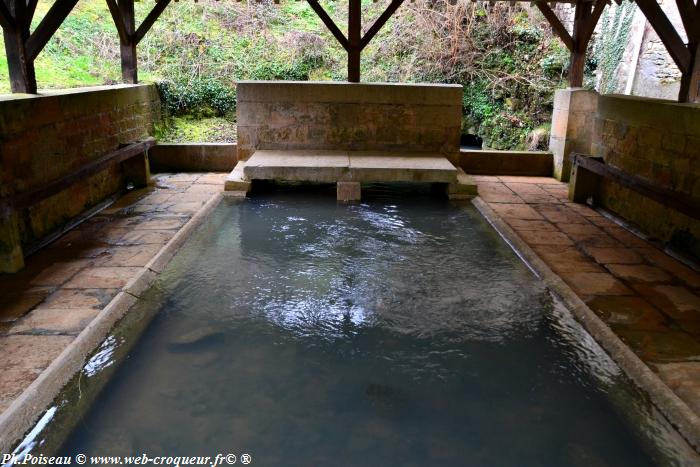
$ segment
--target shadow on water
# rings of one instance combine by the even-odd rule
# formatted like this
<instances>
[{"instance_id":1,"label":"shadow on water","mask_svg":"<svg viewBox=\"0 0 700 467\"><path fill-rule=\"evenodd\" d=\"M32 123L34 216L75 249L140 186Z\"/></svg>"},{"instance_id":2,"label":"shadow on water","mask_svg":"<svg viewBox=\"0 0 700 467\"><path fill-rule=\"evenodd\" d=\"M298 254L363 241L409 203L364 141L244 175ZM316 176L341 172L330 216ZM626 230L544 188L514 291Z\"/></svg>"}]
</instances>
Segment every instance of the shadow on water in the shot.
<instances>
[{"instance_id":1,"label":"shadow on water","mask_svg":"<svg viewBox=\"0 0 700 467\"><path fill-rule=\"evenodd\" d=\"M429 197L421 189L374 186L364 190L362 204L338 205L329 190L265 192L241 201L226 200L176 257L141 301L57 401L53 424L33 438L36 450L99 455L215 455L219 453L251 454L255 465L493 465L641 466L659 464L682 465L696 461L695 455L644 398L473 208Z\"/></svg>"}]
</instances>

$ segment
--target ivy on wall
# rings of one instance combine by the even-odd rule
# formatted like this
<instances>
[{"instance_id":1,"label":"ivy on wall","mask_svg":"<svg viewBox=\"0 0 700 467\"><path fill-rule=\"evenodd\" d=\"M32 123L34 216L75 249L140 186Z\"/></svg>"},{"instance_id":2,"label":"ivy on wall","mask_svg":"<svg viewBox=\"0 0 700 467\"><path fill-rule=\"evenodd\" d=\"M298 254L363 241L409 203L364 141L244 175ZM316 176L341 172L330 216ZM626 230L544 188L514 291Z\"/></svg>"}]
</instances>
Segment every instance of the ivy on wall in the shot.
<instances>
[{"instance_id":1,"label":"ivy on wall","mask_svg":"<svg viewBox=\"0 0 700 467\"><path fill-rule=\"evenodd\" d=\"M605 11L600 22L600 29L593 48L593 58L596 62L598 74L598 89L600 93L613 93L622 91L618 86L617 71L623 57L629 38L633 18L637 7L633 2L623 2L619 5L612 3Z\"/></svg>"}]
</instances>

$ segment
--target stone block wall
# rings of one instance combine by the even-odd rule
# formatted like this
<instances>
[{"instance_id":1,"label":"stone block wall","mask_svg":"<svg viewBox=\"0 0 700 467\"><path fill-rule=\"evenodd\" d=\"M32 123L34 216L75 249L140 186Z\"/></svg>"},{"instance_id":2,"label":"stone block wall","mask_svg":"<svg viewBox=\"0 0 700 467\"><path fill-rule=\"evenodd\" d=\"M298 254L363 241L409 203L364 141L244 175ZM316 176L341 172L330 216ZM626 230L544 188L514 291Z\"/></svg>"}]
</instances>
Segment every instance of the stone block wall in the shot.
<instances>
[{"instance_id":1,"label":"stone block wall","mask_svg":"<svg viewBox=\"0 0 700 467\"><path fill-rule=\"evenodd\" d=\"M443 154L455 162L458 158L461 119L462 87L458 85L410 84L372 84L320 82L241 81L237 85L238 160L247 160L256 149L320 149L398 151L406 153L434 152Z\"/></svg>"},{"instance_id":2,"label":"stone block wall","mask_svg":"<svg viewBox=\"0 0 700 467\"><path fill-rule=\"evenodd\" d=\"M700 105L628 96L604 95L599 98L596 130L591 146L592 154L602 156L607 163L681 193L700 199ZM609 181L602 180L597 201L606 208L639 226L642 231L660 240L700 258L700 222Z\"/></svg>"},{"instance_id":3,"label":"stone block wall","mask_svg":"<svg viewBox=\"0 0 700 467\"><path fill-rule=\"evenodd\" d=\"M87 163L95 160L118 148L122 144L143 139L153 134L153 125L160 115L160 105L157 92L154 85L120 85L47 92L37 96L9 95L0 97L0 197L5 197L39 188L47 183L69 174ZM120 166L113 166L15 215L22 246L30 245L125 186Z\"/></svg>"},{"instance_id":4,"label":"stone block wall","mask_svg":"<svg viewBox=\"0 0 700 467\"><path fill-rule=\"evenodd\" d=\"M237 162L237 149L235 143L163 143L152 147L149 151L149 159L151 172L230 172L235 166Z\"/></svg>"}]
</instances>

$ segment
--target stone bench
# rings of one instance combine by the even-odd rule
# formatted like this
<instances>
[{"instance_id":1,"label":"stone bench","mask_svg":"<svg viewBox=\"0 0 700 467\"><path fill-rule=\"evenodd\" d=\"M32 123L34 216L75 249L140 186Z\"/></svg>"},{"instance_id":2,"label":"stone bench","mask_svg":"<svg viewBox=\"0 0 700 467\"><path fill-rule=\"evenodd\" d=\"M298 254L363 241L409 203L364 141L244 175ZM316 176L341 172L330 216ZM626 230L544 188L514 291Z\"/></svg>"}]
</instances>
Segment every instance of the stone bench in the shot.
<instances>
[{"instance_id":1,"label":"stone bench","mask_svg":"<svg viewBox=\"0 0 700 467\"><path fill-rule=\"evenodd\" d=\"M472 197L476 195L475 184L461 169L456 168L444 157L438 154L423 153L411 155L399 155L395 153L366 151L278 150L258 150L248 160L240 162L227 178L225 184L225 191L249 191L253 180L297 181L319 183L337 183L338 199L344 201L360 200L361 182L408 182L439 183L447 185L449 197L460 198Z\"/></svg>"}]
</instances>

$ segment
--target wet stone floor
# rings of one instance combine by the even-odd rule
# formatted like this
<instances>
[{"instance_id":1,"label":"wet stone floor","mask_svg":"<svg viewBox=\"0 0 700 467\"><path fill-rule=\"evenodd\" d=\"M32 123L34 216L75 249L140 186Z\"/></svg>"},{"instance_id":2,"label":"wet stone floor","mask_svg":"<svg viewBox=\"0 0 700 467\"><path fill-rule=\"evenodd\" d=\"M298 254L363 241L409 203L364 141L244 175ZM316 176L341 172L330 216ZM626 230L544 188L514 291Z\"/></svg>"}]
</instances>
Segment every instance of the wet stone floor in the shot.
<instances>
[{"instance_id":1,"label":"wet stone floor","mask_svg":"<svg viewBox=\"0 0 700 467\"><path fill-rule=\"evenodd\" d=\"M222 188L226 174L213 173L201 174L162 174L154 177L155 186L130 192L110 206L27 259L25 270L13 275L0 275L0 401L0 412L4 411L99 313L130 280L142 271L144 267L198 210Z\"/></svg>"},{"instance_id":2,"label":"wet stone floor","mask_svg":"<svg viewBox=\"0 0 700 467\"><path fill-rule=\"evenodd\" d=\"M585 205L569 203L567 198L568 186L551 178L496 176L475 176L480 196L538 255L541 259L571 287L650 368L696 412L700 415L700 274L655 246Z\"/></svg>"}]
</instances>

